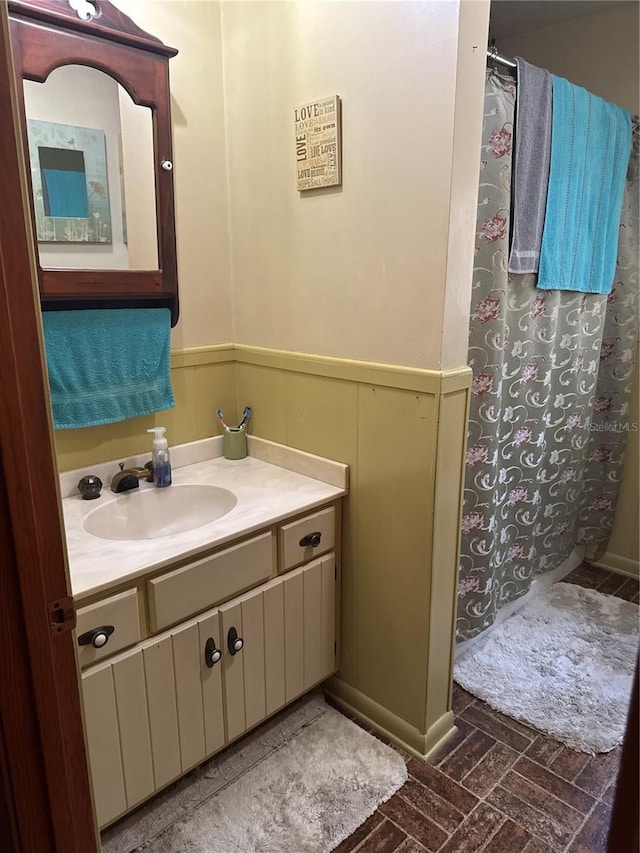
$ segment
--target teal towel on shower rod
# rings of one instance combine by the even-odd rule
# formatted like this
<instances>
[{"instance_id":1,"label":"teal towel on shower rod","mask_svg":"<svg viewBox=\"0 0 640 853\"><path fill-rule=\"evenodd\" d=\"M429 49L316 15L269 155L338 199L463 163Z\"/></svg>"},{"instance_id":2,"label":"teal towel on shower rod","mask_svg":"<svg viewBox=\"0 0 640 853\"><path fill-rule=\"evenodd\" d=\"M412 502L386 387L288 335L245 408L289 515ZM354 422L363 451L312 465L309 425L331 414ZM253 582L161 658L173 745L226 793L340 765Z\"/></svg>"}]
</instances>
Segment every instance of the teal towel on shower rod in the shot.
<instances>
[{"instance_id":1,"label":"teal towel on shower rod","mask_svg":"<svg viewBox=\"0 0 640 853\"><path fill-rule=\"evenodd\" d=\"M611 291L616 267L619 226L625 182L631 146L631 118L629 112L598 97L562 78L552 75L553 95L550 169L545 221L541 247L539 271L537 286L542 289L563 290L606 294Z\"/></svg>"},{"instance_id":2,"label":"teal towel on shower rod","mask_svg":"<svg viewBox=\"0 0 640 853\"><path fill-rule=\"evenodd\" d=\"M174 403L169 366L170 337L170 311L166 308L142 308L138 309L108 309L43 312L43 323L54 427L58 429L68 429L111 423L173 407Z\"/></svg>"}]
</instances>

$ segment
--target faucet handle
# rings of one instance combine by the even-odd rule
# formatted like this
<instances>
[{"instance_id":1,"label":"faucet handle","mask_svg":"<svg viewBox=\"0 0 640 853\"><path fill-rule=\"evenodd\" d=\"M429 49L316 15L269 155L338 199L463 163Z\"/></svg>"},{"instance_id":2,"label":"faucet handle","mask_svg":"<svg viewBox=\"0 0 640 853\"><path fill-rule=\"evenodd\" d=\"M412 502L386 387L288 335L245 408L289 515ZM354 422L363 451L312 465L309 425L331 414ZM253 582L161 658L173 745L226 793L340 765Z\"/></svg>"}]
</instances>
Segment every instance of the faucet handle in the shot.
<instances>
[{"instance_id":1,"label":"faucet handle","mask_svg":"<svg viewBox=\"0 0 640 853\"><path fill-rule=\"evenodd\" d=\"M101 489L103 484L99 477L92 475L86 475L78 482L78 488L84 500L89 500L99 498Z\"/></svg>"},{"instance_id":2,"label":"faucet handle","mask_svg":"<svg viewBox=\"0 0 640 853\"><path fill-rule=\"evenodd\" d=\"M120 472L124 470L124 462L120 462L119 465Z\"/></svg>"}]
</instances>

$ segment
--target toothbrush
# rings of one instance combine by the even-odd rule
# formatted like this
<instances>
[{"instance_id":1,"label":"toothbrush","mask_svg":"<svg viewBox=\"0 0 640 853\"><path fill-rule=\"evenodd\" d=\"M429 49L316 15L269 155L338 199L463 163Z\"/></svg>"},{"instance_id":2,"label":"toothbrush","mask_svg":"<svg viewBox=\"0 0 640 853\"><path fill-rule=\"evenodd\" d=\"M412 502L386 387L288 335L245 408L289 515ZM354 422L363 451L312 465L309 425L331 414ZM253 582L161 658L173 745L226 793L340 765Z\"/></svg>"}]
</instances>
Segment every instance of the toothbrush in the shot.
<instances>
[{"instance_id":1,"label":"toothbrush","mask_svg":"<svg viewBox=\"0 0 640 853\"><path fill-rule=\"evenodd\" d=\"M217 408L216 413L220 423L224 430L228 430L229 428L226 424L223 418L223 414L221 410Z\"/></svg>"},{"instance_id":2,"label":"toothbrush","mask_svg":"<svg viewBox=\"0 0 640 853\"><path fill-rule=\"evenodd\" d=\"M246 406L243 412L243 416L242 420L238 426L238 430L244 428L251 414L251 407Z\"/></svg>"}]
</instances>

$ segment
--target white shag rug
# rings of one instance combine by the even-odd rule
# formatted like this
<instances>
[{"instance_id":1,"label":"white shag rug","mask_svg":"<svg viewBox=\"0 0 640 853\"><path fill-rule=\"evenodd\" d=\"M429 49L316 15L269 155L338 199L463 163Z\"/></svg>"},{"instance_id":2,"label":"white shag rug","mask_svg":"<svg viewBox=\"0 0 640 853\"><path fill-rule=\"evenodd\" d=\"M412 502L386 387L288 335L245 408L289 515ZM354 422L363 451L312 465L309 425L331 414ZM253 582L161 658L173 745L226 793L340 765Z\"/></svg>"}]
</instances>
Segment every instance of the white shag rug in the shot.
<instances>
[{"instance_id":1,"label":"white shag rug","mask_svg":"<svg viewBox=\"0 0 640 853\"><path fill-rule=\"evenodd\" d=\"M500 712L550 735L573 749L593 754L612 750L623 738L638 648L639 606L615 597L568 583L557 583L494 629L459 658L454 667L454 680L462 687Z\"/></svg>"},{"instance_id":2,"label":"white shag rug","mask_svg":"<svg viewBox=\"0 0 640 853\"><path fill-rule=\"evenodd\" d=\"M328 853L373 814L378 805L391 797L407 780L406 764L400 755L328 706L320 696L314 696L225 751L119 824L102 834L103 853L128 853L137 849L150 853Z\"/></svg>"}]
</instances>

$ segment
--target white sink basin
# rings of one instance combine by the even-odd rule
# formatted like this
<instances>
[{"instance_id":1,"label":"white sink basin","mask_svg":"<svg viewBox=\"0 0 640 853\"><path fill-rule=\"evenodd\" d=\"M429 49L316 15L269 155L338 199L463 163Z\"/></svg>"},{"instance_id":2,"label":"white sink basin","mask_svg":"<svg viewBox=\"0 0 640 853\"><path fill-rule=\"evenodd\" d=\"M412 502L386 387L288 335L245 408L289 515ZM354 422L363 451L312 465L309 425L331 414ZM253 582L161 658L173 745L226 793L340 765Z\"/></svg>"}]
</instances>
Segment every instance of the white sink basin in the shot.
<instances>
[{"instance_id":1,"label":"white sink basin","mask_svg":"<svg viewBox=\"0 0 640 853\"><path fill-rule=\"evenodd\" d=\"M237 502L236 496L228 489L207 485L183 484L160 488L150 488L123 493L89 513L82 522L85 531L100 538L114 540L138 540L155 538L184 532L203 526L224 516L234 508Z\"/></svg>"}]
</instances>

